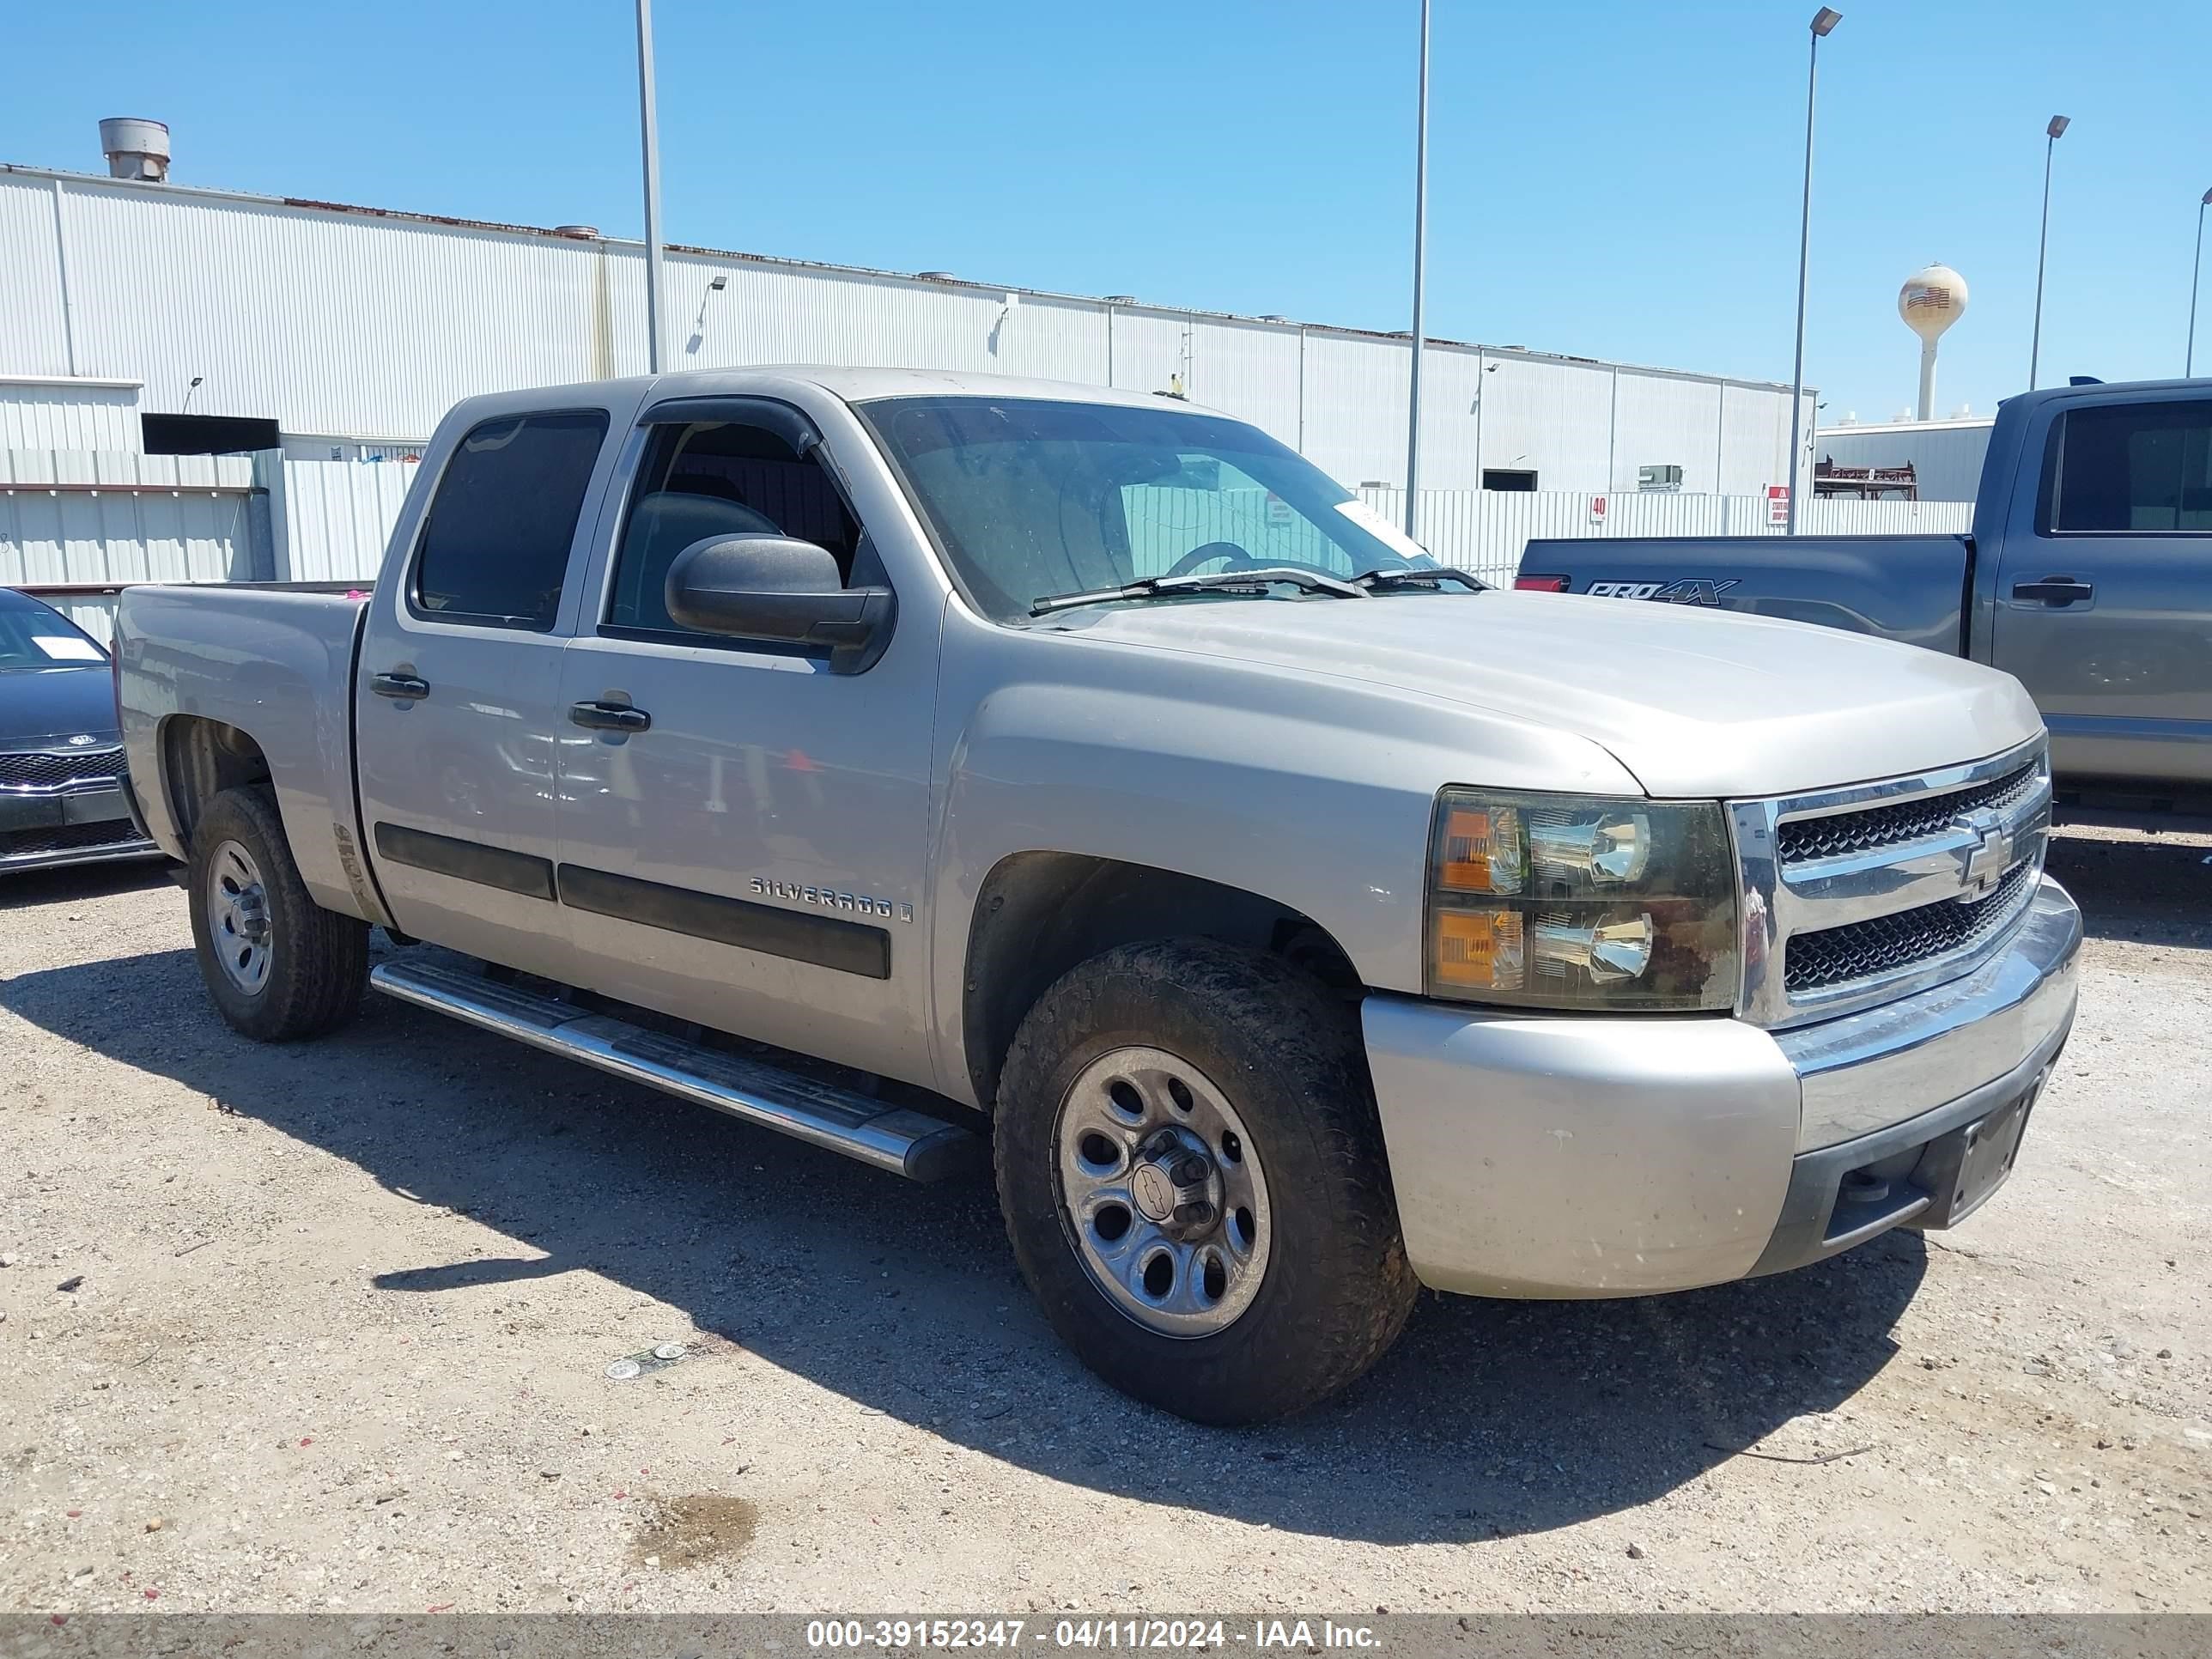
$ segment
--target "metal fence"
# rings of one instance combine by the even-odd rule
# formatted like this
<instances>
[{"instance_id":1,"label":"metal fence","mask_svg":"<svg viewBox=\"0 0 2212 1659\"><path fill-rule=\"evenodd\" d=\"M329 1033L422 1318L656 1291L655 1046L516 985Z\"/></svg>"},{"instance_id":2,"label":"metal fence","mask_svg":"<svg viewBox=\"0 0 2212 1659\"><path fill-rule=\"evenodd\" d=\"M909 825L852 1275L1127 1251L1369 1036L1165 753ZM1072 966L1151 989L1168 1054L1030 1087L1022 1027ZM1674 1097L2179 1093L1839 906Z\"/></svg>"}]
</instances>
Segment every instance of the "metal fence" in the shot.
<instances>
[{"instance_id":1,"label":"metal fence","mask_svg":"<svg viewBox=\"0 0 2212 1659\"><path fill-rule=\"evenodd\" d=\"M250 459L243 457L167 456L130 453L0 449L0 586L93 589L135 582L245 580L274 574L267 559L268 535ZM74 621L105 639L112 598L95 592L59 592L54 600Z\"/></svg>"},{"instance_id":2,"label":"metal fence","mask_svg":"<svg viewBox=\"0 0 2212 1659\"><path fill-rule=\"evenodd\" d=\"M0 586L106 587L136 581L367 581L373 578L418 469L410 464L243 458L0 450ZM1530 538L1781 534L1764 496L1641 493L1599 497L1571 492L1422 491L1415 537L1441 561L1509 584ZM1230 541L1269 560L1322 559L1323 538L1264 491L1133 485L1123 495L1137 574L1157 574L1188 552L1214 540ZM1812 500L1802 506L1806 533L1963 532L1971 526L1972 503ZM89 592L61 595L79 624L106 638L112 597ZM1394 524L1403 523L1403 490L1374 486L1359 492L1368 507Z\"/></svg>"},{"instance_id":3,"label":"metal fence","mask_svg":"<svg viewBox=\"0 0 2212 1659\"><path fill-rule=\"evenodd\" d=\"M1764 496L1648 493L1595 496L1577 492L1422 491L1414 537L1438 559L1498 582L1510 583L1530 539L1622 537L1782 535L1784 527L1771 521L1771 504ZM1971 527L1972 503L1836 500L1810 500L1801 507L1801 530L1805 534L1963 533ZM1404 520L1404 491L1372 486L1359 492L1370 506L1395 524Z\"/></svg>"},{"instance_id":4,"label":"metal fence","mask_svg":"<svg viewBox=\"0 0 2212 1659\"><path fill-rule=\"evenodd\" d=\"M1528 539L1561 537L1780 535L1765 496L1642 493L1596 497L1576 492L1423 491L1416 538L1439 560L1509 583ZM410 465L288 460L282 466L282 499L271 507L282 536L283 568L292 580L363 580L374 575L391 527L417 469ZM1158 574L1189 550L1214 540L1231 541L1266 560L1322 558L1322 536L1263 490L1146 485L1124 489L1123 503L1137 575ZM1972 503L1814 500L1802 504L1801 528L1808 534L1962 533L1971 526ZM1403 523L1403 490L1369 487L1359 493L1368 505L1393 524Z\"/></svg>"},{"instance_id":5,"label":"metal fence","mask_svg":"<svg viewBox=\"0 0 2212 1659\"><path fill-rule=\"evenodd\" d=\"M264 469L269 481L272 526L277 539L277 566L287 580L309 581L368 580L376 574L392 529L420 468L408 462L356 463L348 461L288 460Z\"/></svg>"}]
</instances>

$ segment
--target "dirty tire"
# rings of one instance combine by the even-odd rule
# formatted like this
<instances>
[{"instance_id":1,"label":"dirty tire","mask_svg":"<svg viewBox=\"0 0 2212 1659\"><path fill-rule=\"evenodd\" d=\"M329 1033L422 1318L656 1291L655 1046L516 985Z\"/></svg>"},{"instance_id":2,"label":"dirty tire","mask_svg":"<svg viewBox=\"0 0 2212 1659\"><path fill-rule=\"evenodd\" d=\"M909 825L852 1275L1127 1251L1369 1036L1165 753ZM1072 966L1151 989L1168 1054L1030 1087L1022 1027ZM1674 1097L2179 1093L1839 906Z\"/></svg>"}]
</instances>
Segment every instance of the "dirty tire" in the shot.
<instances>
[{"instance_id":1,"label":"dirty tire","mask_svg":"<svg viewBox=\"0 0 2212 1659\"><path fill-rule=\"evenodd\" d=\"M209 804L195 829L187 878L195 953L210 997L231 1027L258 1042L281 1042L319 1036L337 1029L356 1015L367 985L368 924L317 906L303 885L273 800L262 787L239 787L222 792ZM267 972L258 990L248 992L233 981L216 959L210 905L210 864L218 848L231 842L244 848L259 869L269 925Z\"/></svg>"},{"instance_id":2,"label":"dirty tire","mask_svg":"<svg viewBox=\"0 0 2212 1659\"><path fill-rule=\"evenodd\" d=\"M1376 1111L1352 1012L1281 958L1200 939L1169 939L1115 948L1073 969L1041 997L1018 1029L1002 1073L994 1128L995 1179L1018 1264L1057 1334L1091 1369L1123 1392L1194 1420L1228 1425L1270 1420L1308 1408L1351 1384L1391 1345L1410 1315L1418 1287L1405 1255ZM1146 1327L1113 1304L1085 1266L1062 1197L1057 1133L1062 1103L1091 1063L1119 1048L1162 1048L1203 1073L1228 1097L1248 1130L1271 1196L1273 1239L1257 1295L1228 1327L1198 1336L1170 1335Z\"/></svg>"}]
</instances>

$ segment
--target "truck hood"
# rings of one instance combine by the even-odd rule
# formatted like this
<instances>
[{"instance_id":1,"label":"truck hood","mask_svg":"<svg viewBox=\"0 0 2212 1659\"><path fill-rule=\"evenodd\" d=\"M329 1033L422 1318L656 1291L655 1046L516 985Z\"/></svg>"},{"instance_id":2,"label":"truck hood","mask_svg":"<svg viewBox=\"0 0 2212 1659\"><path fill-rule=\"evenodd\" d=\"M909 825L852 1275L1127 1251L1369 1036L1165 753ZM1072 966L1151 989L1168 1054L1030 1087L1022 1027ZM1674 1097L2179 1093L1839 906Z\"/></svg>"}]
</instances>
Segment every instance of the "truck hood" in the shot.
<instances>
[{"instance_id":1,"label":"truck hood","mask_svg":"<svg viewBox=\"0 0 2212 1659\"><path fill-rule=\"evenodd\" d=\"M1746 797L1797 793L1933 769L2005 750L2043 729L2036 708L2013 677L1935 652L1822 628L1686 606L1500 590L1474 595L1395 594L1359 600L1183 599L1066 613L1060 623L1087 636L1364 682L1467 705L1584 737L1603 745L1656 797Z\"/></svg>"}]
</instances>

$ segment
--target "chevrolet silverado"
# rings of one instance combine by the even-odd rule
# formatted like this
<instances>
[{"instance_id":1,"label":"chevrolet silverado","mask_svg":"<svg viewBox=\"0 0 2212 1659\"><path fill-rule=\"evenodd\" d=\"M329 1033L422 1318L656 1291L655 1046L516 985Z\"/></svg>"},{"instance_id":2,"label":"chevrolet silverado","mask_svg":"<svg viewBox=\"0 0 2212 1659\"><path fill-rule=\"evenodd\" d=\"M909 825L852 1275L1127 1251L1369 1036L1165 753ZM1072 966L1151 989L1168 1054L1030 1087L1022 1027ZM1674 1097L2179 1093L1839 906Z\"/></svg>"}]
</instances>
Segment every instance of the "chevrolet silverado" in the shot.
<instances>
[{"instance_id":1,"label":"chevrolet silverado","mask_svg":"<svg viewBox=\"0 0 2212 1659\"><path fill-rule=\"evenodd\" d=\"M2078 912L2042 869L2050 793L2042 721L2011 677L1929 652L1770 619L1492 590L1437 563L1305 460L1249 425L1154 396L948 374L769 369L672 375L471 398L441 425L368 596L135 586L118 612L119 707L137 810L186 876L198 963L215 1007L250 1038L306 1038L349 1018L367 988L918 1179L989 1153L1013 1255L1059 1334L1121 1389L1200 1420L1250 1422L1305 1407L1357 1378L1397 1335L1420 1285L1491 1297L1621 1297L1705 1285L1814 1262L1898 1226L1951 1226L2004 1182L2075 1014ZM370 968L373 926L403 946Z\"/></svg>"}]
</instances>

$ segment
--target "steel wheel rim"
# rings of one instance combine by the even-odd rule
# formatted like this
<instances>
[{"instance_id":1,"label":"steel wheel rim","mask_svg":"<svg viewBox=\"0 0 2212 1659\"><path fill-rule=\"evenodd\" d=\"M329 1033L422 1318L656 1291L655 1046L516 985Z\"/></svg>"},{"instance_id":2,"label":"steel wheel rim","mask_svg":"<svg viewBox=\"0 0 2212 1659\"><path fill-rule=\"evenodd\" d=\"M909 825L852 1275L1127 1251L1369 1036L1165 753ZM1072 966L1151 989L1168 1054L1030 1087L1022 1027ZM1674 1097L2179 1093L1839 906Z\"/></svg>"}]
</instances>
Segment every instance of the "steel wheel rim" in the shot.
<instances>
[{"instance_id":1,"label":"steel wheel rim","mask_svg":"<svg viewBox=\"0 0 2212 1659\"><path fill-rule=\"evenodd\" d=\"M247 995L258 994L266 985L271 963L272 932L265 886L253 854L237 841L225 841L217 847L210 862L205 896L210 939L213 955L228 982Z\"/></svg>"},{"instance_id":2,"label":"steel wheel rim","mask_svg":"<svg viewBox=\"0 0 2212 1659\"><path fill-rule=\"evenodd\" d=\"M1267 1186L1251 1135L1224 1094L1201 1071L1163 1049L1129 1046L1110 1051L1084 1068L1060 1103L1054 1135L1062 1220L1087 1274L1115 1309L1146 1330L1187 1340L1224 1331L1249 1310L1264 1279L1273 1242Z\"/></svg>"}]
</instances>

